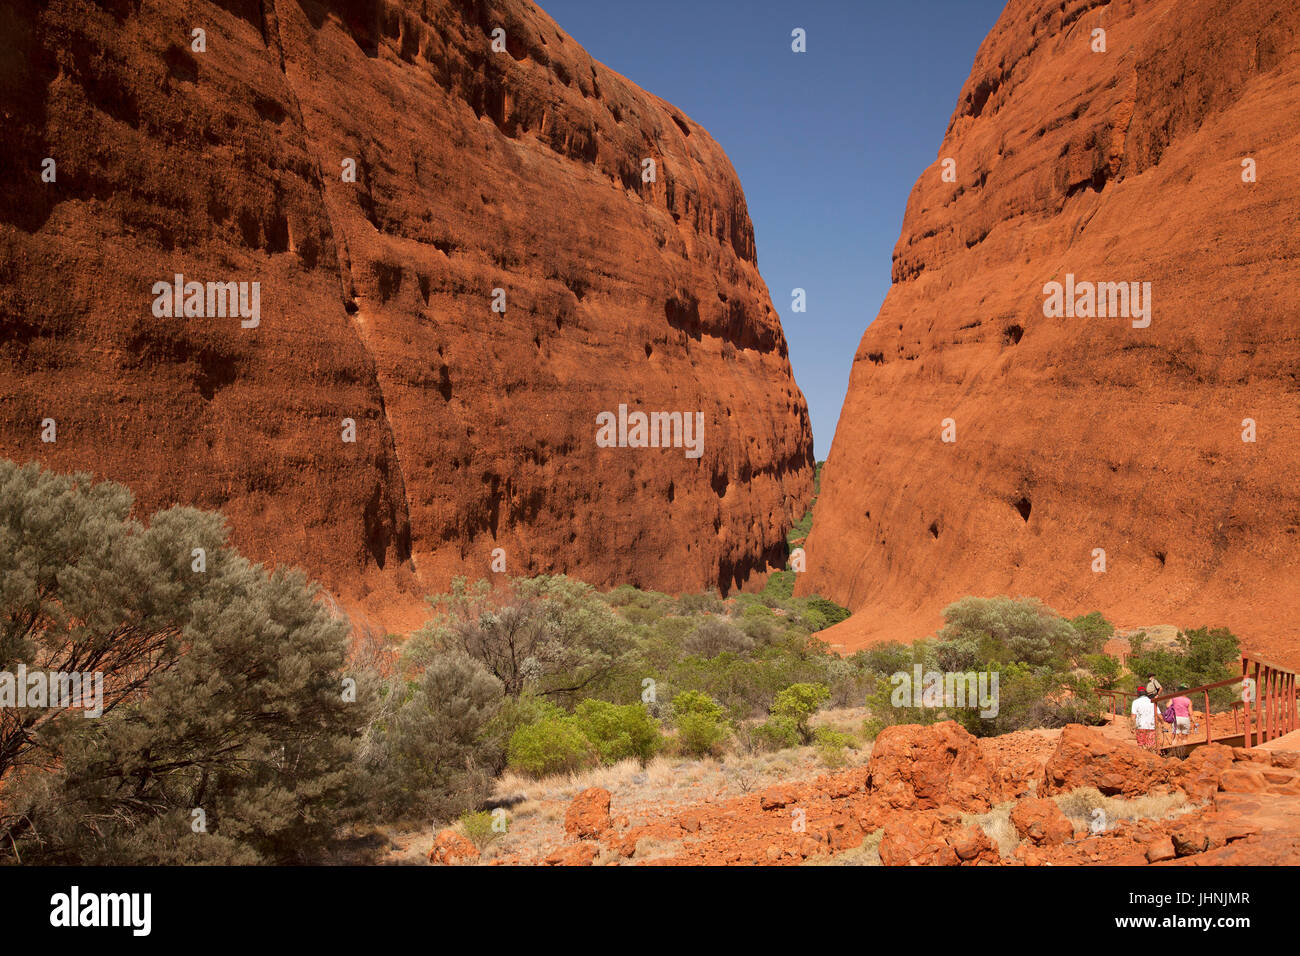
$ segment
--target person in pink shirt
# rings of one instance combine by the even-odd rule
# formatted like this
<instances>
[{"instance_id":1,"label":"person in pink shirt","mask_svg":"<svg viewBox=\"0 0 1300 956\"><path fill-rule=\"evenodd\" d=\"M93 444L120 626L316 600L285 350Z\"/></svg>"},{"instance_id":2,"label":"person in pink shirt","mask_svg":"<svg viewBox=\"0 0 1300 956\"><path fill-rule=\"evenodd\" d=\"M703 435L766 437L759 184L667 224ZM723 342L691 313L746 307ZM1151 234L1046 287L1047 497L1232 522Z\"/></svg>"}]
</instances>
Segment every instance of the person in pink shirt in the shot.
<instances>
[{"instance_id":1,"label":"person in pink shirt","mask_svg":"<svg viewBox=\"0 0 1300 956\"><path fill-rule=\"evenodd\" d=\"M1191 732L1192 701L1185 695L1186 687L1179 687L1177 696L1173 698L1170 704L1174 715L1174 722L1173 733L1175 745L1185 744Z\"/></svg>"}]
</instances>

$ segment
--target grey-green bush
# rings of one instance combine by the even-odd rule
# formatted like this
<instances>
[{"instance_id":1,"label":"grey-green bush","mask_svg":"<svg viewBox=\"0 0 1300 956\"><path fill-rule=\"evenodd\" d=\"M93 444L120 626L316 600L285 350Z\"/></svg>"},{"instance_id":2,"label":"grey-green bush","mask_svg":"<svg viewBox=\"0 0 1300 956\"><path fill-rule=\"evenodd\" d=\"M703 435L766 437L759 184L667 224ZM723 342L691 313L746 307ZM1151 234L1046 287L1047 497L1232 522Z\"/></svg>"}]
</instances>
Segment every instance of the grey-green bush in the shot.
<instances>
[{"instance_id":1,"label":"grey-green bush","mask_svg":"<svg viewBox=\"0 0 1300 956\"><path fill-rule=\"evenodd\" d=\"M0 814L0 854L29 863L293 862L308 859L331 845L340 826L356 816L353 754L370 705L370 684L362 679L354 703L343 694L349 625L316 599L317 591L299 572L267 572L228 547L223 517L189 508L169 508L143 523L131 518L132 494L121 485L0 461L0 669L103 672L104 714L96 720L60 707L0 710L0 774L6 795Z\"/></svg>"}]
</instances>

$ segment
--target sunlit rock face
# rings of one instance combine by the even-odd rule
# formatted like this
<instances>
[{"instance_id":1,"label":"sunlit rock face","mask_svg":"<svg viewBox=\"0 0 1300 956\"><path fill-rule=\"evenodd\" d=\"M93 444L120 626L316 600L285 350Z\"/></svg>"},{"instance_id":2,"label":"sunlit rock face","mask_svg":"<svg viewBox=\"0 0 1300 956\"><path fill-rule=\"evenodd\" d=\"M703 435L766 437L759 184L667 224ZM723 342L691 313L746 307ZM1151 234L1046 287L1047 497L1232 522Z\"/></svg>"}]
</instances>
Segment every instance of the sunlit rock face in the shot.
<instances>
[{"instance_id":1,"label":"sunlit rock face","mask_svg":"<svg viewBox=\"0 0 1300 956\"><path fill-rule=\"evenodd\" d=\"M302 565L349 605L395 626L420 619L420 595L461 575L514 574L562 570L601 586L627 582L665 590L752 587L784 559L784 534L812 496L812 439L804 400L793 380L783 332L757 268L753 231L739 182L722 149L689 117L596 62L533 4L282 0L199 2L17 0L0 13L2 156L16 178L0 195L0 455L125 481L144 513L177 501L224 511L238 546L262 561ZM598 444L598 416L626 407L622 440ZM638 432L638 413L656 422L654 441ZM56 422L56 441L41 441L44 420ZM703 426L679 437L676 420ZM242 285L226 309L226 282Z\"/></svg>"},{"instance_id":2,"label":"sunlit rock face","mask_svg":"<svg viewBox=\"0 0 1300 956\"><path fill-rule=\"evenodd\" d=\"M819 591L857 612L825 637L848 648L889 638L911 640L934 632L943 606L965 595L1035 595L1071 615L1098 609L1122 624L1227 625L1256 649L1295 653L1294 612L1300 597L1300 352L1299 348L1300 214L1295 192L1300 150L1300 7L1281 0L1147 0L1132 2L1012 0L981 47L935 160L914 186L894 256L892 289L861 341L822 485L799 593ZM1124 305L1118 283L1142 298Z\"/></svg>"}]
</instances>

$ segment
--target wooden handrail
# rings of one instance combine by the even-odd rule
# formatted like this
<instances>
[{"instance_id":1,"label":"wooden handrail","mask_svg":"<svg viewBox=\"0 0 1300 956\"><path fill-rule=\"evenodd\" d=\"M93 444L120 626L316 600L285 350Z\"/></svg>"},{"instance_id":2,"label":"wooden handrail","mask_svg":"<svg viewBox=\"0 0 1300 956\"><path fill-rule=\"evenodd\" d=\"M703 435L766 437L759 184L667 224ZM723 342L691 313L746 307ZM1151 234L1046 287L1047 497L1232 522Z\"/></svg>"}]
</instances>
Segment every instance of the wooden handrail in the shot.
<instances>
[{"instance_id":1,"label":"wooden handrail","mask_svg":"<svg viewBox=\"0 0 1300 956\"><path fill-rule=\"evenodd\" d=\"M1254 686L1253 701L1232 701L1233 731L1237 732L1239 711L1244 725L1242 729L1246 746L1265 742L1300 728L1300 703L1297 699L1300 683L1297 672L1277 665L1251 654L1243 654L1241 658L1241 675L1179 692L1175 690L1153 698L1153 705L1181 696L1203 695L1207 743L1212 742L1209 692L1217 688L1240 684L1249 679ZM1126 702L1136 698L1137 694L1116 689L1099 689L1095 690L1100 703L1104 697L1110 697L1110 714L1119 717L1118 702L1122 697Z\"/></svg>"}]
</instances>

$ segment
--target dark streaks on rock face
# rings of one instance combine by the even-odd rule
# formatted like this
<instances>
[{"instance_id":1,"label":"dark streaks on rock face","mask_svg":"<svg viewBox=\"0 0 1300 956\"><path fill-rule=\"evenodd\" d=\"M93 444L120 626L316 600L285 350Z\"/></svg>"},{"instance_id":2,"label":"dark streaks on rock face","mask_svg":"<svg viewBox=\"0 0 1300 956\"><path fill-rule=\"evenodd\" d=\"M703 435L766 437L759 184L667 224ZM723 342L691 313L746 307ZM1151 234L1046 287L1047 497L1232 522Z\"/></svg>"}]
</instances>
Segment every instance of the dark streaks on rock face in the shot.
<instances>
[{"instance_id":1,"label":"dark streaks on rock face","mask_svg":"<svg viewBox=\"0 0 1300 956\"><path fill-rule=\"evenodd\" d=\"M914 186L894 258L894 286L860 344L808 544L809 574L799 576L799 593L818 591L858 612L827 637L851 648L873 641L925 637L940 624L942 607L964 595L1035 595L1069 615L1099 609L1122 624L1227 624L1252 647L1294 653L1294 608L1300 601L1300 556L1290 515L1300 514L1300 417L1295 400L1300 242L1294 194L1300 133L1300 6L1280 0L1011 0L979 51L935 162ZM1127 318L1051 318L1043 310L1044 286L1069 274L1090 282L1151 282L1151 326L1137 329ZM913 531L942 512L941 534L918 549ZM1107 53L1092 52L1089 39L1098 27L1106 31ZM1258 182L1242 181L1245 158L1258 161ZM1257 421L1259 441L1243 442L1246 418ZM941 441L942 421L955 422L956 442ZM956 183L941 178L944 159L955 161ZM1107 570L1093 571L1100 550Z\"/></svg>"},{"instance_id":2,"label":"dark streaks on rock face","mask_svg":"<svg viewBox=\"0 0 1300 956\"><path fill-rule=\"evenodd\" d=\"M221 507L241 548L260 560L301 565L346 600L398 628L422 616L420 596L460 574L487 576L492 548L506 549L509 572L563 570L602 586L633 580L664 590L753 587L783 556L785 531L811 498L812 446L806 407L791 375L783 333L759 273L743 192L724 153L696 123L597 63L530 2L455 0L194 0L167 4L17 0L0 10L0 160L25 184L0 195L0 454L127 482L144 512L179 501ZM595 416L620 405L705 415L703 457L687 458L680 449L597 448ZM260 282L261 325L245 330L237 318L154 318L151 287L178 274L199 282ZM38 442L42 417L60 421L57 444ZM718 498L711 476L751 475ZM57 183L39 184L40 160L57 158ZM191 48L194 27L206 30L207 51ZM346 418L356 423L356 443L340 440ZM495 28L505 29L506 51L491 51Z\"/></svg>"}]
</instances>

